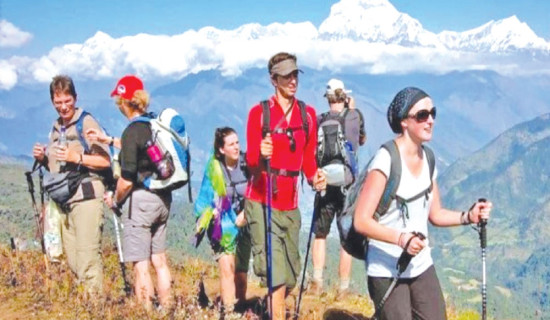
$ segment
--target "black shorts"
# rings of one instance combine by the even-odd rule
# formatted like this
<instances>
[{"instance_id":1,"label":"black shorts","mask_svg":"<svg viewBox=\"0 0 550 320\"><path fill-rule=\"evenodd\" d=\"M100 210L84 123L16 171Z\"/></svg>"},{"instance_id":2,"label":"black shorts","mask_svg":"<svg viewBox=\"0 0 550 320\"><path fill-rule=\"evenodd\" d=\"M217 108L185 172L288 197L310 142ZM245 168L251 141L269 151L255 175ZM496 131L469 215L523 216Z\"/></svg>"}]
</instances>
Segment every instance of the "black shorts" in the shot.
<instances>
[{"instance_id":1,"label":"black shorts","mask_svg":"<svg viewBox=\"0 0 550 320\"><path fill-rule=\"evenodd\" d=\"M314 233L316 238L326 238L330 231L332 221L341 214L344 206L345 196L342 192L340 187L332 187L328 186L325 195L318 200L318 208L316 208L316 213L314 225Z\"/></svg>"}]
</instances>

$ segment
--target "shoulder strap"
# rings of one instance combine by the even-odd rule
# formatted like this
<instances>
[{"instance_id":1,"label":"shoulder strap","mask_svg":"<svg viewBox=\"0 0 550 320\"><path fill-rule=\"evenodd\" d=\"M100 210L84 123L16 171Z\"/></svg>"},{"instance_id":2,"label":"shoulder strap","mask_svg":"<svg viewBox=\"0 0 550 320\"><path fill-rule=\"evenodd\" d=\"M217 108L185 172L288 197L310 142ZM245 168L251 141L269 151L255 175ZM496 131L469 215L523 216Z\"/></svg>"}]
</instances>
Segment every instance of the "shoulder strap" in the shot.
<instances>
[{"instance_id":1,"label":"shoulder strap","mask_svg":"<svg viewBox=\"0 0 550 320\"><path fill-rule=\"evenodd\" d=\"M89 153L91 151L90 150L86 141L84 137L83 136L83 125L85 116L89 116L93 119L99 124L91 114L86 111L83 110L82 114L81 115L75 124L79 140L84 149L85 153ZM112 160L115 152L113 146L109 145L110 158L112 162ZM100 126L101 128L105 133L105 134L109 135L106 129Z\"/></svg>"},{"instance_id":2,"label":"shoulder strap","mask_svg":"<svg viewBox=\"0 0 550 320\"><path fill-rule=\"evenodd\" d=\"M91 114L83 110L75 125L79 140L81 144L84 149L85 153L89 153L89 148L83 136L83 125L84 119L87 115L91 116Z\"/></svg>"},{"instance_id":3,"label":"shoulder strap","mask_svg":"<svg viewBox=\"0 0 550 320\"><path fill-rule=\"evenodd\" d=\"M306 106L306 105L303 101L299 100L298 101L299 108L301 113L302 125L305 135L307 144L309 137L309 123L307 115Z\"/></svg>"},{"instance_id":4,"label":"shoulder strap","mask_svg":"<svg viewBox=\"0 0 550 320\"><path fill-rule=\"evenodd\" d=\"M340 114L340 118L339 120L341 124L343 134L345 135L346 133L345 125L346 123L346 117L348 114L350 110L349 108L344 108L344 109Z\"/></svg>"},{"instance_id":5,"label":"shoulder strap","mask_svg":"<svg viewBox=\"0 0 550 320\"><path fill-rule=\"evenodd\" d=\"M391 162L390 174L387 180L385 188L376 211L380 216L384 215L387 211L392 200L396 198L396 193L401 177L401 159L400 155L399 150L394 140L389 140L380 147L387 150L390 154Z\"/></svg>"},{"instance_id":6,"label":"shoulder strap","mask_svg":"<svg viewBox=\"0 0 550 320\"><path fill-rule=\"evenodd\" d=\"M423 145L422 146L423 148L427 157L428 164L429 166L430 176L430 180L434 179L433 178L434 173L435 169L435 158L433 150L427 146Z\"/></svg>"},{"instance_id":7,"label":"shoulder strap","mask_svg":"<svg viewBox=\"0 0 550 320\"><path fill-rule=\"evenodd\" d=\"M247 180L249 179L249 174L248 167L246 161L246 152L240 151L239 160L239 166L244 175Z\"/></svg>"},{"instance_id":8,"label":"shoulder strap","mask_svg":"<svg viewBox=\"0 0 550 320\"><path fill-rule=\"evenodd\" d=\"M270 109L269 102L268 100L264 100L260 102L262 107L262 114L263 118L262 123L262 137L264 137L269 133L271 132L270 123Z\"/></svg>"},{"instance_id":9,"label":"shoulder strap","mask_svg":"<svg viewBox=\"0 0 550 320\"><path fill-rule=\"evenodd\" d=\"M430 185L424 190L420 192L414 196L406 199L404 199L396 195L396 197L400 202L405 203L414 201L422 197L424 197L427 199L433 188L433 176L435 168L435 159L433 151L428 147L423 145L422 147L425 152L427 159L429 167L430 179Z\"/></svg>"}]
</instances>

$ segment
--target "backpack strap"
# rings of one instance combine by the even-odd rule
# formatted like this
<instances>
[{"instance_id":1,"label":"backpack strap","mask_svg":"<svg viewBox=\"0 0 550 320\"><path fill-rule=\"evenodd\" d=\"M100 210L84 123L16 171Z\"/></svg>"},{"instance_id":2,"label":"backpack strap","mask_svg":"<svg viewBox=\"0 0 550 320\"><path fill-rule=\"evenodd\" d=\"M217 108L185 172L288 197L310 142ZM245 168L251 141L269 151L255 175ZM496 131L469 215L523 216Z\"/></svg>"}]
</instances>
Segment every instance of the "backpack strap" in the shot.
<instances>
[{"instance_id":1,"label":"backpack strap","mask_svg":"<svg viewBox=\"0 0 550 320\"><path fill-rule=\"evenodd\" d=\"M411 202L420 198L423 196L428 197L433 188L433 176L435 169L435 157L433 151L428 147L422 144L422 147L425 152L429 166L430 180L430 184L428 188L420 192L414 196L406 199L397 196L396 192L400 182L402 170L401 163L401 159L398 147L394 140L383 143L382 148L384 148L390 153L391 163L390 176L389 176L381 199L376 212L380 216L384 215L387 211L392 200L396 199L402 203L406 203Z\"/></svg>"},{"instance_id":2,"label":"backpack strap","mask_svg":"<svg viewBox=\"0 0 550 320\"><path fill-rule=\"evenodd\" d=\"M340 116L339 120L341 124L343 134L345 135L346 133L346 125L345 127L346 122L346 118L350 110L349 108L344 108L344 110L340 113L339 117Z\"/></svg>"},{"instance_id":3,"label":"backpack strap","mask_svg":"<svg viewBox=\"0 0 550 320\"><path fill-rule=\"evenodd\" d=\"M90 113L87 112L83 110L80 116L75 124L76 129L80 143L84 149L84 150L87 155L90 151L88 145L83 136L83 128L84 118L89 115L89 116L93 118Z\"/></svg>"},{"instance_id":4,"label":"backpack strap","mask_svg":"<svg viewBox=\"0 0 550 320\"><path fill-rule=\"evenodd\" d=\"M428 164L429 166L430 176L430 180L434 179L433 178L434 173L435 169L435 162L436 162L433 150L427 146L426 145L422 145L423 149L424 150L427 157ZM431 187L430 185L430 191L431 189L432 185Z\"/></svg>"},{"instance_id":5,"label":"backpack strap","mask_svg":"<svg viewBox=\"0 0 550 320\"><path fill-rule=\"evenodd\" d=\"M90 153L90 149L83 135L83 127L84 119L87 115L93 118L99 125L99 123L91 114L86 111L85 112L84 109L79 118L75 124L79 140L84 149L85 153L88 154ZM111 161L115 153L113 145L109 145L109 149ZM106 133L104 134L109 135L107 131L104 127L100 128Z\"/></svg>"},{"instance_id":6,"label":"backpack strap","mask_svg":"<svg viewBox=\"0 0 550 320\"><path fill-rule=\"evenodd\" d=\"M309 123L307 115L306 106L305 102L298 100L298 103L301 115L302 123L302 127L304 131L306 139L306 144L307 144L309 137Z\"/></svg>"},{"instance_id":7,"label":"backpack strap","mask_svg":"<svg viewBox=\"0 0 550 320\"><path fill-rule=\"evenodd\" d=\"M262 137L264 137L269 133L271 132L270 123L270 109L269 102L268 100L264 100L260 102L262 107L262 118L263 116L262 125Z\"/></svg>"},{"instance_id":8,"label":"backpack strap","mask_svg":"<svg viewBox=\"0 0 550 320\"><path fill-rule=\"evenodd\" d=\"M387 180L385 188L377 208L376 214L380 216L384 215L387 211L389 207L392 200L396 198L396 193L401 177L401 159L398 147L394 140L389 140L380 147L385 149L389 152L391 160L390 174Z\"/></svg>"}]
</instances>

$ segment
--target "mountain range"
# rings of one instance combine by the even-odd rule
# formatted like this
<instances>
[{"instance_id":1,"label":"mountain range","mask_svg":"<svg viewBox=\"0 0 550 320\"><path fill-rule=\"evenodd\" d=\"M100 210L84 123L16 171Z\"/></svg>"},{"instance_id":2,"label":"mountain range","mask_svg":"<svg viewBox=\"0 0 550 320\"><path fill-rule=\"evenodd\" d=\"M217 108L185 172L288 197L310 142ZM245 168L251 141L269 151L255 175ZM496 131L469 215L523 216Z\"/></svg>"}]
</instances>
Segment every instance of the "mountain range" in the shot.
<instances>
[{"instance_id":1,"label":"mountain range","mask_svg":"<svg viewBox=\"0 0 550 320\"><path fill-rule=\"evenodd\" d=\"M113 79L128 73L135 73L150 81L174 81L199 72L211 70L219 71L224 77L236 77L253 68L263 67L270 56L279 51L288 51L298 55L304 67L341 73L400 74L415 72L426 72L440 74L455 71L480 70L492 70L506 75L549 74L550 43L534 33L530 27L515 16L496 21L490 21L479 27L461 32L453 31L443 31L437 34L425 29L417 19L399 11L387 0L342 0L333 5L329 15L318 27L307 21L298 23L274 23L267 25L249 23L232 30L224 30L209 26L172 35L156 35L143 33L115 38L100 30L82 43L72 43L52 48L47 54L39 57L14 56L0 61L0 89L9 90L19 85L40 82L49 82L52 76L58 73L66 73L83 80L96 80Z\"/></svg>"},{"instance_id":2,"label":"mountain range","mask_svg":"<svg viewBox=\"0 0 550 320\"><path fill-rule=\"evenodd\" d=\"M488 223L487 271L493 308L498 306L496 318L527 319L538 319L537 315L550 314L550 263L550 228L550 182L550 114L545 114L520 124L504 132L478 151L454 163L443 173L438 181L443 201L447 207L465 210L478 198L487 198L493 202L492 217ZM431 234L436 240L434 254L441 269L463 270L469 276L479 279L481 268L479 241L470 228L452 228L450 229L434 229ZM451 273L456 283L456 273Z\"/></svg>"}]
</instances>

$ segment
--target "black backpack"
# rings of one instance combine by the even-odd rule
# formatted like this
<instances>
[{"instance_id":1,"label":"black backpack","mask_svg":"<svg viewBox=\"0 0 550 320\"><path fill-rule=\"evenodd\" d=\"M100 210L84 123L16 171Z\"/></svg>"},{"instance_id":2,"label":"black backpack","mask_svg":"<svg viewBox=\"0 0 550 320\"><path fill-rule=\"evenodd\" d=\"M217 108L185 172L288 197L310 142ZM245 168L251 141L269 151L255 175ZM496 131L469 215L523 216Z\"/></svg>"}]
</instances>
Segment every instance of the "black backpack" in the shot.
<instances>
[{"instance_id":1,"label":"black backpack","mask_svg":"<svg viewBox=\"0 0 550 320\"><path fill-rule=\"evenodd\" d=\"M344 108L344 110L338 114L327 112L320 115L318 119L318 127L317 160L318 166L325 169L328 184L334 186L349 187L354 181L357 174L357 163L356 154L353 152L351 143L346 140L345 133L345 118L349 112L349 108ZM331 179L330 174L334 172L336 179Z\"/></svg>"},{"instance_id":2,"label":"black backpack","mask_svg":"<svg viewBox=\"0 0 550 320\"><path fill-rule=\"evenodd\" d=\"M356 209L357 199L361 192L368 173L368 163L349 190L346 196L344 208L340 217L338 217L337 223L339 230L341 245L347 253L358 259L365 260L368 246L368 239L356 231L353 225L353 217ZM389 152L391 159L391 164L390 175L387 180L385 188L375 213L375 219L378 219L386 213L393 199L395 199L401 204L405 204L413 201L423 196L426 197L431 193L433 186L433 176L435 168L435 157L433 151L428 147L423 145L422 147L425 152L429 166L430 182L430 186L413 197L406 199L397 196L396 192L400 182L402 170L400 153L395 141L391 140L380 146Z\"/></svg>"}]
</instances>

